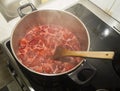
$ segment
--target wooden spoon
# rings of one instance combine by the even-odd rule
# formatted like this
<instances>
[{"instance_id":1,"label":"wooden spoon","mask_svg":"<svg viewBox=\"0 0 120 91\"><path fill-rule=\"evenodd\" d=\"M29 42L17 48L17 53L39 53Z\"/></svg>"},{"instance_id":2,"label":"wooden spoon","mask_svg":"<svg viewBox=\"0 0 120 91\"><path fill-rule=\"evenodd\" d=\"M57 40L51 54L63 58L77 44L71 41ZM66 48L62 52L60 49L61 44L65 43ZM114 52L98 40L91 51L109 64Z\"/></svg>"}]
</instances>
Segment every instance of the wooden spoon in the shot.
<instances>
[{"instance_id":1,"label":"wooden spoon","mask_svg":"<svg viewBox=\"0 0 120 91\"><path fill-rule=\"evenodd\" d=\"M94 58L107 59L113 59L115 53L113 52L115 51L73 51L67 50L59 46L58 46L55 51L53 57L53 59L58 59L62 57L69 56L78 56L88 58Z\"/></svg>"}]
</instances>

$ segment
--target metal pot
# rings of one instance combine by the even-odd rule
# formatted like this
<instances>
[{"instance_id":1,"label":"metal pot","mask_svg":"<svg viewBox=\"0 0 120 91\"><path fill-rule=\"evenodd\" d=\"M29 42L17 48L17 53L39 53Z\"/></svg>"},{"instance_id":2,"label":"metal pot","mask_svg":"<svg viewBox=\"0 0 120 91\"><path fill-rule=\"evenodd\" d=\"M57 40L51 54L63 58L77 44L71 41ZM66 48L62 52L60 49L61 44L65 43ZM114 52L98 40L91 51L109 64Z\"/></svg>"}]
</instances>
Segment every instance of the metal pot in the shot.
<instances>
[{"instance_id":1,"label":"metal pot","mask_svg":"<svg viewBox=\"0 0 120 91\"><path fill-rule=\"evenodd\" d=\"M18 9L19 14L22 18L16 26L12 33L10 42L11 44L12 51L14 55L17 60L17 61L21 68L22 68L27 71L27 74L31 74L28 76L34 76L32 78L38 81L42 79L44 79L43 81L48 78L49 78L49 83L51 78L51 81L54 81L55 79L59 79L66 77L66 76L70 78L74 81L79 84L84 84L88 82L95 74L95 68L90 65L89 66L86 62L85 63L83 58L80 63L76 66L68 71L62 73L56 74L45 74L36 72L30 69L24 65L23 65L19 59L16 54L18 49L19 41L29 30L27 29L33 26L45 24L57 24L61 26L65 27L69 30L78 38L82 51L86 51L88 50L90 45L89 34L86 27L85 26L78 18L71 14L67 12L58 10L45 10L33 11L37 9L31 4L27 4L22 6ZM80 80L78 74L83 70L90 70L92 73L88 78L83 81ZM31 7L33 12L27 15L23 14L21 10L26 7L27 7L29 6Z\"/></svg>"}]
</instances>

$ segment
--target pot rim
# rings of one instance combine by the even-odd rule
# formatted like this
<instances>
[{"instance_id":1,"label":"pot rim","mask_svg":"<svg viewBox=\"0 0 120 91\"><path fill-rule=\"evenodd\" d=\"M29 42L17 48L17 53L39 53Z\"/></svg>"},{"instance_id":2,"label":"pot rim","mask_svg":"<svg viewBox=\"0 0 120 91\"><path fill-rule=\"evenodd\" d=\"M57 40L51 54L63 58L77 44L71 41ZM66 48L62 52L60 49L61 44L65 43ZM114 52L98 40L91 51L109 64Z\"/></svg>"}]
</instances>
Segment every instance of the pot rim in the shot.
<instances>
[{"instance_id":1,"label":"pot rim","mask_svg":"<svg viewBox=\"0 0 120 91\"><path fill-rule=\"evenodd\" d=\"M58 76L63 75L69 73L70 73L76 69L81 65L84 60L84 58L80 61L81 62L76 65L76 66L69 70L61 73L52 73L54 74L40 73L35 71L29 68L22 63L15 53L13 49L12 40L14 32L19 23L25 18L29 15L30 15L37 12L44 11L57 11L65 13L72 16L73 17L81 23L85 29L85 30L87 34L88 39L88 43L87 50L85 51L89 51L90 45L90 38L89 33L85 25L84 24L78 17L71 13L63 10L49 9L46 9L42 10L38 10L34 11L29 14L28 14L23 17L22 18L18 23L17 22L12 32L10 39L10 44L13 54L15 57L17 62L21 64L19 65L21 65L29 71L30 71L36 74L46 76Z\"/></svg>"}]
</instances>

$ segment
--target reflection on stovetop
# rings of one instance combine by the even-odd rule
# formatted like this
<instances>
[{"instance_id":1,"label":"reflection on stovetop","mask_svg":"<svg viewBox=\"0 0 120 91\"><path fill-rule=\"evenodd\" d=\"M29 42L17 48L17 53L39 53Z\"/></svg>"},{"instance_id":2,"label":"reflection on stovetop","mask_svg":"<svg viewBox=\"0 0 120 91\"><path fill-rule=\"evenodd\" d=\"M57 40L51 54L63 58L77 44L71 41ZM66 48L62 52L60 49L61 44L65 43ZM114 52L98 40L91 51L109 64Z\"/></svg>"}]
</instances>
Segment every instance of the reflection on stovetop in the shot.
<instances>
[{"instance_id":1,"label":"reflection on stovetop","mask_svg":"<svg viewBox=\"0 0 120 91\"><path fill-rule=\"evenodd\" d=\"M57 83L56 85L51 88L51 85L50 87L42 86L42 87L37 85L37 83L33 82L30 79L29 81L32 87L33 86L35 90L36 91L71 91L95 91L97 89L104 89L102 88L109 89L111 91L120 91L120 79L115 72L112 65L112 61L96 59L87 59L87 62L94 66L97 70L97 72L95 76L89 83L84 85L85 86L80 86L66 79L65 81L61 83ZM103 51L110 50L114 51L116 50L120 51L120 45L119 43L120 39L120 35L102 21L87 9L83 6L81 4L77 4L72 7L66 10L67 11L72 13L78 17L80 19L81 19L87 28L90 35L90 50L99 51ZM7 43L7 47L9 50L10 52L10 43L9 41L5 43ZM29 91L29 90L21 90L24 91ZM33 91L31 89L30 91Z\"/></svg>"}]
</instances>

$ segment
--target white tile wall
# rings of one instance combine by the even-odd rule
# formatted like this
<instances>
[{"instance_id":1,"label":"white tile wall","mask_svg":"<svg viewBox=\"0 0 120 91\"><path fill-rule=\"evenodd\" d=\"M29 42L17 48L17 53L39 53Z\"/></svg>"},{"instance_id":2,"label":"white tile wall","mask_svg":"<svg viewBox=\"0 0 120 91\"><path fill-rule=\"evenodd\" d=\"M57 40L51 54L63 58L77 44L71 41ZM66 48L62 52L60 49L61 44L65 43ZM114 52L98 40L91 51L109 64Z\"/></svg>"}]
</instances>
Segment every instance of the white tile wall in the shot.
<instances>
[{"instance_id":1,"label":"white tile wall","mask_svg":"<svg viewBox=\"0 0 120 91\"><path fill-rule=\"evenodd\" d=\"M105 11L107 11L108 12L112 5L114 1L115 0L89 0L92 2Z\"/></svg>"},{"instance_id":2,"label":"white tile wall","mask_svg":"<svg viewBox=\"0 0 120 91\"><path fill-rule=\"evenodd\" d=\"M116 0L113 6L110 11L112 17L113 17L120 22L120 0Z\"/></svg>"}]
</instances>

